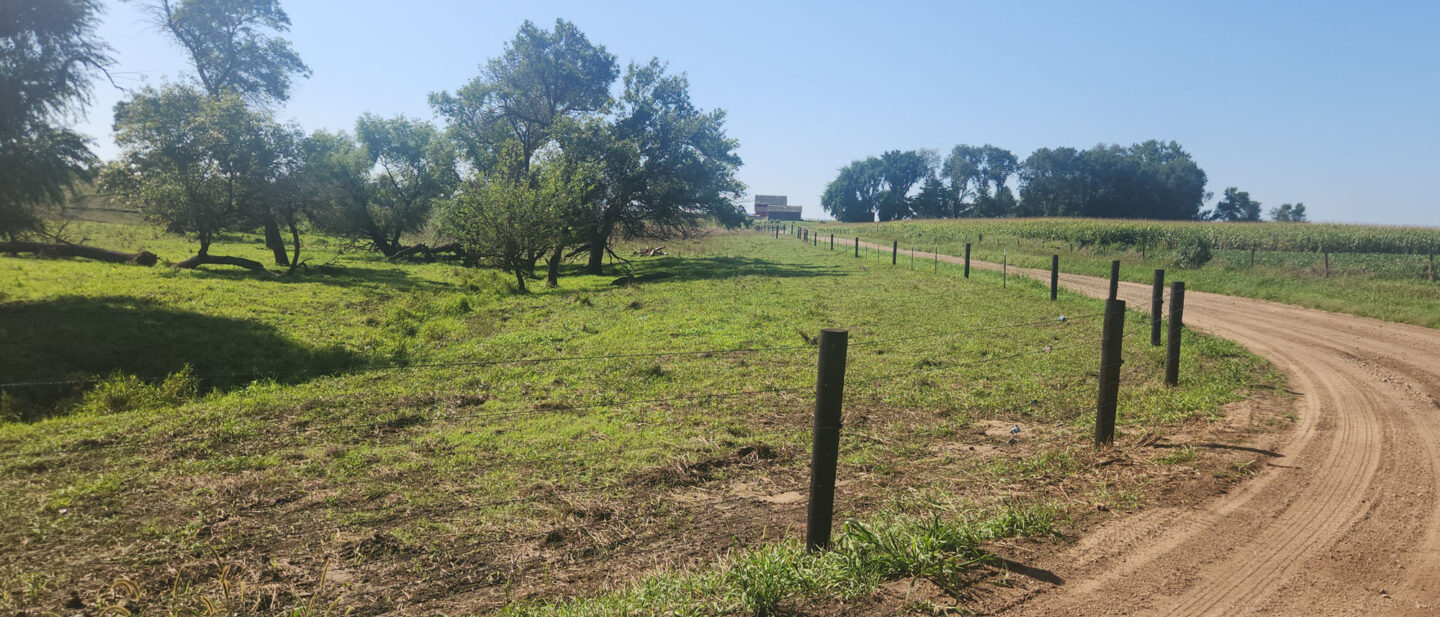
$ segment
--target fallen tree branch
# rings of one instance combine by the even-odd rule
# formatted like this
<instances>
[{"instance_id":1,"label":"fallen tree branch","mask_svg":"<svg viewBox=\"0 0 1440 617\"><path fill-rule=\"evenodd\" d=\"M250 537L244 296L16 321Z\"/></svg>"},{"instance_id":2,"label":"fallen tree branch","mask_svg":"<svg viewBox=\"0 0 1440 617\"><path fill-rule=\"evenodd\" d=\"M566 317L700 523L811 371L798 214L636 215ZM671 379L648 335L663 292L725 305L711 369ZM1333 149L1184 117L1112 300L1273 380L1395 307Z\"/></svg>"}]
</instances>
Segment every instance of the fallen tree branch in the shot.
<instances>
[{"instance_id":1,"label":"fallen tree branch","mask_svg":"<svg viewBox=\"0 0 1440 617\"><path fill-rule=\"evenodd\" d=\"M45 257L76 257L111 263L120 263L153 266L158 262L158 257L145 249L133 254L90 246L64 243L16 242L0 242L0 253L31 253Z\"/></svg>"},{"instance_id":2,"label":"fallen tree branch","mask_svg":"<svg viewBox=\"0 0 1440 617\"><path fill-rule=\"evenodd\" d=\"M266 269L260 262L240 257L205 255L197 255L175 264L175 268L188 269L194 269L202 265L228 265L240 267L259 273L269 274L275 277L275 274Z\"/></svg>"}]
</instances>

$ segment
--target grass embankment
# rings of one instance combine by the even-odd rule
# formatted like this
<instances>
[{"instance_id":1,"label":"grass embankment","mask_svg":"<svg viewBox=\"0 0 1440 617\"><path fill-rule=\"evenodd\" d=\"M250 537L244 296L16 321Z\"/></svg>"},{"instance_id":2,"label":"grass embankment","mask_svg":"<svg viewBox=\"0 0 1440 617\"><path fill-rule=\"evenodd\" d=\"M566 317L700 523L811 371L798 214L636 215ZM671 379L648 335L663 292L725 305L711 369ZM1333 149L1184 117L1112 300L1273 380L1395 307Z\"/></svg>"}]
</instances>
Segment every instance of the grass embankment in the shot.
<instances>
[{"instance_id":1,"label":"grass embankment","mask_svg":"<svg viewBox=\"0 0 1440 617\"><path fill-rule=\"evenodd\" d=\"M0 257L0 374L5 382L100 379L90 382L4 388L0 447L0 606L16 611L121 605L133 613L200 610L208 603L235 614L353 608L360 614L489 612L511 604L520 613L588 614L623 607L695 607L696 613L753 613L836 597L867 597L884 581L919 576L952 591L995 539L1073 529L1076 513L1141 508L1164 486L1197 475L1218 487L1237 476L1218 452L1124 447L1124 466L1088 448L1102 303L1070 293L1051 304L1036 283L1000 285L998 275L913 272L754 234L720 235L670 244L684 256L635 260L633 285L614 285L616 276L565 276L561 288L514 296L499 273L440 264L391 264L319 239L308 243L325 265L292 277ZM1134 314L1120 405L1122 434L1166 433L1181 445L1248 389L1275 380L1262 363L1231 343L1187 332L1183 387L1161 386L1163 355L1142 343L1143 316ZM839 551L810 557L794 544L802 530L815 352L809 341L823 327L848 327L851 334L837 517ZM184 257L185 241L144 226L89 223L82 230L97 245ZM232 236L213 252L263 258L258 237Z\"/></svg>"},{"instance_id":2,"label":"grass embankment","mask_svg":"<svg viewBox=\"0 0 1440 617\"><path fill-rule=\"evenodd\" d=\"M1185 280L1188 289L1261 299L1430 327L1440 327L1440 285L1427 279L1428 258L1427 254L1329 253L1330 277L1325 276L1323 254L1311 251L1257 250L1254 267L1250 267L1250 251L1244 248L1212 249L1213 261L1199 269L1173 269L1174 250L1157 241L1142 247L1142 243L1087 244L1073 240L1035 239L1037 235L1064 235L1072 221L1023 221L1025 228L1013 220L959 220L843 224L810 222L804 225L827 234L887 244L899 240L901 247L929 251L937 247L942 254L962 256L966 242L972 243L972 258L999 263L1003 253L1013 266L1049 269L1051 255L1058 254L1063 272L1108 277L1110 260L1122 260L1122 279L1135 282L1150 283L1154 268L1166 269L1169 280ZM1391 228L1354 226L1358 230L1349 235L1363 236L1368 228L1381 235ZM1248 225L1232 224L1228 227L1255 228L1257 234L1270 224ZM1132 224L1144 227L1148 222L1112 221L1117 226ZM1085 225L1076 225L1077 238Z\"/></svg>"}]
</instances>

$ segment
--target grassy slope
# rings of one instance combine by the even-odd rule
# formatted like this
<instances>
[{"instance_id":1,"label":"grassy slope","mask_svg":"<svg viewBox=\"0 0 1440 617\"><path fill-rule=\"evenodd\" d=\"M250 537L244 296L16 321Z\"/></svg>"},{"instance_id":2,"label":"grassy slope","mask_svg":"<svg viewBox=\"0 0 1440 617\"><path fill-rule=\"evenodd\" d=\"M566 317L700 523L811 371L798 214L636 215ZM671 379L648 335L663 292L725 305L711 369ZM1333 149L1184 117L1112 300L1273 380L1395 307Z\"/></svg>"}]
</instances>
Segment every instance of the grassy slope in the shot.
<instances>
[{"instance_id":1,"label":"grassy slope","mask_svg":"<svg viewBox=\"0 0 1440 617\"><path fill-rule=\"evenodd\" d=\"M929 251L938 246L941 253L962 256L965 242L971 242L974 259L999 262L1003 252L1014 266L1049 269L1051 254L1060 254L1062 271L1108 277L1110 260L1122 260L1122 277L1133 282L1150 282L1154 268L1167 269L1170 280L1185 280L1188 289L1263 299L1309 307L1431 327L1440 327L1440 285L1425 280L1426 258L1422 255L1331 254L1330 259L1331 277L1324 278L1322 257L1312 253L1258 251L1254 268L1250 268L1248 250L1216 250L1212 263L1195 270L1174 270L1171 266L1173 255L1168 251L1148 251L1143 258L1138 247L1120 246L1072 249L1068 244L1021 240L1004 234L973 231L977 221L914 221L880 224L806 224L824 233L881 243L900 242L901 246Z\"/></svg>"},{"instance_id":2,"label":"grassy slope","mask_svg":"<svg viewBox=\"0 0 1440 617\"><path fill-rule=\"evenodd\" d=\"M950 270L913 272L757 235L723 235L673 246L685 256L640 260L633 270L651 282L620 288L609 277L566 276L560 288L515 297L498 274L443 265L391 264L314 241L317 260L335 263L295 278L266 279L225 270L195 271L0 257L0 374L5 382L110 375L102 384L7 388L0 406L12 421L0 425L0 607L56 606L71 591L102 599L112 577L134 579L150 606L196 606L228 576L268 590L313 586L320 571L344 571L346 603L368 612L462 600L464 606L493 607L520 598L589 588L533 574L578 555L610 555L649 546L706 560L733 542L755 547L803 518L803 503L771 506L746 497L785 494L804 485L815 352L802 338L834 325L851 331L841 476L851 480L836 517L885 520L938 512L950 517L1006 512L1035 485L1087 473L1085 442L1094 395L1100 303L1068 293L1051 305L1038 285L980 273L967 282ZM1187 333L1185 385L1174 391L1159 385L1163 355L1131 338L1121 405L1122 431L1154 430L1208 417L1249 387L1275 379L1235 344ZM185 242L147 227L90 223L81 229L98 245L184 256ZM944 445L971 439L987 422L1025 425L1026 448L958 452ZM514 359L769 347L752 353L523 362ZM1089 498L1134 507L1143 485L1115 488L1104 481ZM238 235L216 253L262 257L259 239ZM308 593L277 592L272 609L301 606ZM714 507L738 500L748 507L728 519ZM1040 325L979 333L969 330L1032 321ZM698 399L702 393L755 393Z\"/></svg>"}]
</instances>

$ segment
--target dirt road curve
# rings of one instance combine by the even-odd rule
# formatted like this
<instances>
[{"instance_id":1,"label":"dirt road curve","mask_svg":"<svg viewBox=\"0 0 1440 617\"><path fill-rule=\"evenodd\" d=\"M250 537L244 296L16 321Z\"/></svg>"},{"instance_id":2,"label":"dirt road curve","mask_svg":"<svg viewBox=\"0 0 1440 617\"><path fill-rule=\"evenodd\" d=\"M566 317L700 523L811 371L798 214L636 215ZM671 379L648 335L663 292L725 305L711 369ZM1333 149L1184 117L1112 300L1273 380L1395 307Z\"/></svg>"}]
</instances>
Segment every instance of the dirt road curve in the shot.
<instances>
[{"instance_id":1,"label":"dirt road curve","mask_svg":"<svg viewBox=\"0 0 1440 617\"><path fill-rule=\"evenodd\" d=\"M1280 440L1269 466L1234 492L1192 507L1152 509L1102 527L1057 558L1034 564L1054 573L1060 583L1020 582L1029 592L997 613L1004 615L1363 615L1440 616L1440 331L1250 299L1186 291L1186 325L1240 342L1285 371L1296 394L1297 427ZM1102 298L1108 291L1107 280L1063 273L1059 281L1067 288ZM1123 282L1119 292L1130 308L1149 311L1150 286ZM1049 272L1010 269L1048 281ZM999 265L976 263L974 267L994 269Z\"/></svg>"}]
</instances>

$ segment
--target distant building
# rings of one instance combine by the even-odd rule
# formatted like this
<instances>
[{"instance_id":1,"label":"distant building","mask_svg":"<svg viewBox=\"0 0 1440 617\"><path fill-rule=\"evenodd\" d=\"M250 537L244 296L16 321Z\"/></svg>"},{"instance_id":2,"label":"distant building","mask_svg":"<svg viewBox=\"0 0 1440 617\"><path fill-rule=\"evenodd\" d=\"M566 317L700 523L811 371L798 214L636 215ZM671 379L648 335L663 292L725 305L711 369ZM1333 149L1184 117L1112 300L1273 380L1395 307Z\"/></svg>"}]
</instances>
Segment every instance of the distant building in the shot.
<instances>
[{"instance_id":1,"label":"distant building","mask_svg":"<svg viewBox=\"0 0 1440 617\"><path fill-rule=\"evenodd\" d=\"M801 220L802 206L789 206L787 196L781 195L754 195L754 209L755 217L773 220L790 220L797 221Z\"/></svg>"}]
</instances>

